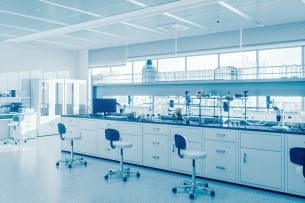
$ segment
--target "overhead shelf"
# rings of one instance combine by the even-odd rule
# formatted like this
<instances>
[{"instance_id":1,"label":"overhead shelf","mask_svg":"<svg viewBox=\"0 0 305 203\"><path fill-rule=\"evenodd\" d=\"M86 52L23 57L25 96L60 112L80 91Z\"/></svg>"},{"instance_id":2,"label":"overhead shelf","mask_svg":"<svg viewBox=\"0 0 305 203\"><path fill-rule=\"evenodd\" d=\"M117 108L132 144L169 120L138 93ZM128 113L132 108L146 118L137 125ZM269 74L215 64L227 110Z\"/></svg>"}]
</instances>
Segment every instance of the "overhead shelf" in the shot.
<instances>
[{"instance_id":1,"label":"overhead shelf","mask_svg":"<svg viewBox=\"0 0 305 203\"><path fill-rule=\"evenodd\" d=\"M243 93L246 89L249 93L249 95L262 96L305 96L305 78L284 78L282 79L272 79L250 80L220 80L176 81L164 82L142 83L125 83L107 84L93 85L93 92L96 96L134 95L168 96L174 95L177 96L184 96L185 91L189 91L191 95L196 95L196 90L202 90L206 93L209 93L213 95L225 95L229 92L234 94L237 93Z\"/></svg>"}]
</instances>

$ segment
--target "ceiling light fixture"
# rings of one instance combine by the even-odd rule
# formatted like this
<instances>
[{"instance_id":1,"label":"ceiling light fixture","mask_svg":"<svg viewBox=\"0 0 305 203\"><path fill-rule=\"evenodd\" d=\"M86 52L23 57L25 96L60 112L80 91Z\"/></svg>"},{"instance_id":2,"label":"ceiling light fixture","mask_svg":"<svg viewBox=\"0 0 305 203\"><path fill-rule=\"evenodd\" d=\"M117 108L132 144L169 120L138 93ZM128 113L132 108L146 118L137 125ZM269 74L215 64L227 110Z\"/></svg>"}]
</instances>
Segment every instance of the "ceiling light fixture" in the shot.
<instances>
[{"instance_id":1,"label":"ceiling light fixture","mask_svg":"<svg viewBox=\"0 0 305 203\"><path fill-rule=\"evenodd\" d=\"M166 12L164 13L163 14L167 16L175 19L180 21L194 26L200 28L204 28L204 26L198 24L183 18L177 16L173 14Z\"/></svg>"},{"instance_id":2,"label":"ceiling light fixture","mask_svg":"<svg viewBox=\"0 0 305 203\"><path fill-rule=\"evenodd\" d=\"M68 24L56 21L50 20L45 19L31 16L19 13L12 12L4 10L0 10L0 12L9 14L23 17L36 20L45 22L52 23L54 24L67 26Z\"/></svg>"},{"instance_id":3,"label":"ceiling light fixture","mask_svg":"<svg viewBox=\"0 0 305 203\"><path fill-rule=\"evenodd\" d=\"M262 25L261 23L253 19L249 16L236 8L227 3L223 1L219 1L218 3L224 7L228 9L238 15L246 19L255 23L255 24Z\"/></svg>"},{"instance_id":4,"label":"ceiling light fixture","mask_svg":"<svg viewBox=\"0 0 305 203\"><path fill-rule=\"evenodd\" d=\"M123 21L124 22L120 22L125 25L126 25L140 29L156 33L160 34L164 34L163 33L149 28L137 25Z\"/></svg>"},{"instance_id":5,"label":"ceiling light fixture","mask_svg":"<svg viewBox=\"0 0 305 203\"><path fill-rule=\"evenodd\" d=\"M79 9L68 6L66 6L62 4L55 3L47 0L37 0L39 1L43 3L44 3L58 7L74 11L89 15L94 16L99 18L102 17L104 17L98 14L94 13Z\"/></svg>"},{"instance_id":6,"label":"ceiling light fixture","mask_svg":"<svg viewBox=\"0 0 305 203\"><path fill-rule=\"evenodd\" d=\"M147 7L147 5L141 2L134 0L126 0L127 2L143 7Z\"/></svg>"}]
</instances>

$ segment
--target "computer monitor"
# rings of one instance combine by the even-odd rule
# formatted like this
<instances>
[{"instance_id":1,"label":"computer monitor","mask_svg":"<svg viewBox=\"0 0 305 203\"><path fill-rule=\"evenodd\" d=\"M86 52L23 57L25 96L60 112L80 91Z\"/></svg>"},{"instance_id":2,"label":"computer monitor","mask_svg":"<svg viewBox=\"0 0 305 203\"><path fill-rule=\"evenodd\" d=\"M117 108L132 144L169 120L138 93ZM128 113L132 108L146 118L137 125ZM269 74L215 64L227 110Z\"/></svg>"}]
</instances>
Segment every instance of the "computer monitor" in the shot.
<instances>
[{"instance_id":1,"label":"computer monitor","mask_svg":"<svg viewBox=\"0 0 305 203\"><path fill-rule=\"evenodd\" d=\"M97 115L104 115L104 116L110 113L116 112L116 110L117 100L113 98L95 98L97 99L93 99L93 110L92 114Z\"/></svg>"}]
</instances>

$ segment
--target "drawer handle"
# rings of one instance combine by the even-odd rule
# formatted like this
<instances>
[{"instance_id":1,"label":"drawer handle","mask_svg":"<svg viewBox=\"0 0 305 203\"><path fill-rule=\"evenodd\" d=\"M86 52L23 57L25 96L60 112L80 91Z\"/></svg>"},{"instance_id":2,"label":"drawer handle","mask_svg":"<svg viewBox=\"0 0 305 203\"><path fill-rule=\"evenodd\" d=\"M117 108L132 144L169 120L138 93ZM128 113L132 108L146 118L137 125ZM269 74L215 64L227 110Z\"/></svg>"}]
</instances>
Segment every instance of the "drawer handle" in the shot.
<instances>
[{"instance_id":1,"label":"drawer handle","mask_svg":"<svg viewBox=\"0 0 305 203\"><path fill-rule=\"evenodd\" d=\"M153 131L159 131L161 129L157 128L153 128Z\"/></svg>"},{"instance_id":2,"label":"drawer handle","mask_svg":"<svg viewBox=\"0 0 305 203\"><path fill-rule=\"evenodd\" d=\"M216 133L216 136L221 137L225 137L225 134L223 133Z\"/></svg>"},{"instance_id":3,"label":"drawer handle","mask_svg":"<svg viewBox=\"0 0 305 203\"><path fill-rule=\"evenodd\" d=\"M156 141L155 141L151 142L156 145L159 145L161 143Z\"/></svg>"},{"instance_id":4,"label":"drawer handle","mask_svg":"<svg viewBox=\"0 0 305 203\"><path fill-rule=\"evenodd\" d=\"M227 168L223 166L216 166L217 169L224 170Z\"/></svg>"},{"instance_id":5,"label":"drawer handle","mask_svg":"<svg viewBox=\"0 0 305 203\"><path fill-rule=\"evenodd\" d=\"M173 144L172 147L172 152L175 152L175 144Z\"/></svg>"},{"instance_id":6,"label":"drawer handle","mask_svg":"<svg viewBox=\"0 0 305 203\"><path fill-rule=\"evenodd\" d=\"M246 163L247 161L247 154L245 153L243 153L243 163Z\"/></svg>"},{"instance_id":7,"label":"drawer handle","mask_svg":"<svg viewBox=\"0 0 305 203\"><path fill-rule=\"evenodd\" d=\"M156 159L160 159L160 157L158 156L152 156L152 158Z\"/></svg>"},{"instance_id":8,"label":"drawer handle","mask_svg":"<svg viewBox=\"0 0 305 203\"><path fill-rule=\"evenodd\" d=\"M217 153L222 153L223 154L227 152L224 150L216 150Z\"/></svg>"},{"instance_id":9,"label":"drawer handle","mask_svg":"<svg viewBox=\"0 0 305 203\"><path fill-rule=\"evenodd\" d=\"M110 148L105 148L106 151L110 151Z\"/></svg>"}]
</instances>

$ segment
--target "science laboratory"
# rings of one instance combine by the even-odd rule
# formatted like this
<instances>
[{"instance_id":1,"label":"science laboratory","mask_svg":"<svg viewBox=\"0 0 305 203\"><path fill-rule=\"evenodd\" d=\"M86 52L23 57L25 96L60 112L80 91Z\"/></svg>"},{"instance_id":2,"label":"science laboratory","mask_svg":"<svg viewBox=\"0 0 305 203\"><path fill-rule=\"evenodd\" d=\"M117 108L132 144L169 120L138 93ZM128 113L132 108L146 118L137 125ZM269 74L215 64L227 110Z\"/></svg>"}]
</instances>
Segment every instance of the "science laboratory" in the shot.
<instances>
[{"instance_id":1,"label":"science laboratory","mask_svg":"<svg viewBox=\"0 0 305 203\"><path fill-rule=\"evenodd\" d=\"M0 202L48 202L52 203L71 202L83 203L104 202L120 203L137 202L224 202L228 203L245 202L260 202L277 203L304 202L305 194L305 0L299 0L154 0L67 1L53 0L0 0L0 77L0 143L1 179Z\"/></svg>"}]
</instances>

